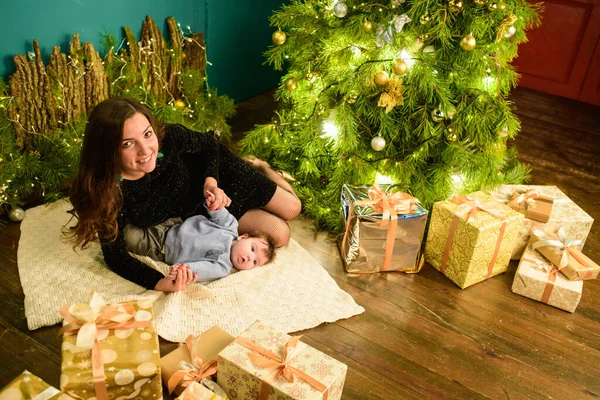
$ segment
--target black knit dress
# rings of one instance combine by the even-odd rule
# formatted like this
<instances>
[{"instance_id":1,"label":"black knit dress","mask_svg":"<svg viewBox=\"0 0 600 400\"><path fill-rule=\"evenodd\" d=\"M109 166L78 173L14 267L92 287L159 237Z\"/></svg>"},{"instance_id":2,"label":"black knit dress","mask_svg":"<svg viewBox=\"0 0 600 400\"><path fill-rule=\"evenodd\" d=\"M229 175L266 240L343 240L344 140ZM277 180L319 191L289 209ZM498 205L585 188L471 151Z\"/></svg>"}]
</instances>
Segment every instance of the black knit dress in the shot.
<instances>
[{"instance_id":1,"label":"black knit dress","mask_svg":"<svg viewBox=\"0 0 600 400\"><path fill-rule=\"evenodd\" d=\"M193 215L205 213L203 189L205 178L210 176L216 179L220 188L233 200L227 210L238 219L247 211L264 207L274 195L277 185L233 154L224 146L218 144L210 135L192 131L180 125L166 125L165 136L158 149L164 155L157 159L156 169L139 180L122 180L121 185L124 201L119 218L119 233L115 242L101 246L105 261L109 268L122 277L149 289L153 289L163 275L129 255L123 236L123 227L127 222L140 227L147 227L156 225L172 217L186 218Z\"/></svg>"}]
</instances>

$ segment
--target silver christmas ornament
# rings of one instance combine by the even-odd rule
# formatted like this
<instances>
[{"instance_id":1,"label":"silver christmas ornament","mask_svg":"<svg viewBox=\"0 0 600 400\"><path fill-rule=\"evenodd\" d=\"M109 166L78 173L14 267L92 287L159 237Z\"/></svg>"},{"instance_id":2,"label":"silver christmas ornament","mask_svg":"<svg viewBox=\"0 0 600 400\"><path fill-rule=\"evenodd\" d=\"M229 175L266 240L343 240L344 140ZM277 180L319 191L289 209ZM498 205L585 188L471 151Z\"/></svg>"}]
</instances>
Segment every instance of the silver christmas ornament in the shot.
<instances>
[{"instance_id":1,"label":"silver christmas ornament","mask_svg":"<svg viewBox=\"0 0 600 400\"><path fill-rule=\"evenodd\" d=\"M348 6L343 1L339 1L334 5L333 10L334 14L339 18L341 18L345 17L348 11Z\"/></svg>"},{"instance_id":2,"label":"silver christmas ornament","mask_svg":"<svg viewBox=\"0 0 600 400\"><path fill-rule=\"evenodd\" d=\"M14 222L18 222L22 221L25 215L25 213L23 209L18 207L17 208L11 209L8 215L9 219Z\"/></svg>"},{"instance_id":3,"label":"silver christmas ornament","mask_svg":"<svg viewBox=\"0 0 600 400\"><path fill-rule=\"evenodd\" d=\"M506 38L509 38L513 36L516 32L516 28L512 25L508 27L508 28L504 34L505 39Z\"/></svg>"},{"instance_id":4,"label":"silver christmas ornament","mask_svg":"<svg viewBox=\"0 0 600 400\"><path fill-rule=\"evenodd\" d=\"M380 151L384 149L386 144L386 140L383 137L379 136L375 136L371 141L371 147L376 151Z\"/></svg>"}]
</instances>

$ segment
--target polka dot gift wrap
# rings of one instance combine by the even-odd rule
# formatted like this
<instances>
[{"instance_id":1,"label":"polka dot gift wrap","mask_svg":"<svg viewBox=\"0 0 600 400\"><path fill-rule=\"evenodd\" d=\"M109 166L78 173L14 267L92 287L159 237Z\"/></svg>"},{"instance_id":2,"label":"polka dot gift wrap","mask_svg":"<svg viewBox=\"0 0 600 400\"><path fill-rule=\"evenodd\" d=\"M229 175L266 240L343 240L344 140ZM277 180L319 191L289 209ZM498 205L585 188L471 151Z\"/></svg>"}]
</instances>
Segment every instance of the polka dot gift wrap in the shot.
<instances>
[{"instance_id":1,"label":"polka dot gift wrap","mask_svg":"<svg viewBox=\"0 0 600 400\"><path fill-rule=\"evenodd\" d=\"M108 398L112 400L137 399L162 399L162 391L158 337L154 325L154 318L151 299L136 300L120 304L106 305L100 297L95 294L89 304L76 304L68 308L64 307L61 313L65 319L63 330L65 334L62 345L62 372L60 381L61 391L79 399L94 399L101 400ZM104 375L104 382L94 384L94 376ZM101 360L99 368L97 354ZM92 333L83 338L91 329Z\"/></svg>"},{"instance_id":2,"label":"polka dot gift wrap","mask_svg":"<svg viewBox=\"0 0 600 400\"><path fill-rule=\"evenodd\" d=\"M70 396L66 395L50 385L38 377L25 370L16 378L3 388L0 391L0 400L73 400Z\"/></svg>"}]
</instances>

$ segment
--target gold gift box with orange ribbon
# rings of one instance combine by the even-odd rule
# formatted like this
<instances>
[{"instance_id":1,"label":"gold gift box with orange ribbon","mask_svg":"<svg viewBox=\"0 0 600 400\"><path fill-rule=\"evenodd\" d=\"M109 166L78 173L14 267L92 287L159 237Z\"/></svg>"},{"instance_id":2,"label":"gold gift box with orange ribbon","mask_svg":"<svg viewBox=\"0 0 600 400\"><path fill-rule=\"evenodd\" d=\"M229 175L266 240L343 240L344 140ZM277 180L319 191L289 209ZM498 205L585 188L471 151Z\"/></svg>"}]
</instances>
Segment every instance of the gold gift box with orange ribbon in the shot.
<instances>
[{"instance_id":1,"label":"gold gift box with orange ribbon","mask_svg":"<svg viewBox=\"0 0 600 400\"><path fill-rule=\"evenodd\" d=\"M152 305L154 299L150 298L131 301L119 304L107 304L99 294L93 293L89 304L75 304L69 307L63 306L60 312L64 319L63 327L61 391L79 399L116 400L129 398L157 400L162 398L162 390L158 336L155 329Z\"/></svg>"},{"instance_id":2,"label":"gold gift box with orange ribbon","mask_svg":"<svg viewBox=\"0 0 600 400\"><path fill-rule=\"evenodd\" d=\"M538 252L529 245L524 252L515 275L512 287L512 292L523 296L555 307L570 312L574 312L581 298L583 285L583 281L572 281L568 279L561 273Z\"/></svg>"},{"instance_id":3,"label":"gold gift box with orange ribbon","mask_svg":"<svg viewBox=\"0 0 600 400\"><path fill-rule=\"evenodd\" d=\"M425 249L425 261L440 271L460 287L465 288L506 271L512 251L523 223L524 216L510 208L496 201L488 193L476 192L468 196L458 195L449 200L434 203Z\"/></svg>"},{"instance_id":4,"label":"gold gift box with orange ribbon","mask_svg":"<svg viewBox=\"0 0 600 400\"><path fill-rule=\"evenodd\" d=\"M532 230L539 230L549 233L555 232L558 228L562 227L567 237L581 241L581 245L577 248L581 250L593 224L593 218L574 202L556 186L534 185L503 185L490 193L494 199L503 203L509 203L515 199L518 201L523 200L518 207L523 207L526 203L528 208L533 205L533 209L548 207L536 200L541 197L552 199L551 211L547 222L542 222L526 217L518 239L511 256L511 260L519 260L529 241ZM539 194L538 198L531 198L534 194ZM529 199L522 195L528 193Z\"/></svg>"},{"instance_id":5,"label":"gold gift box with orange ribbon","mask_svg":"<svg viewBox=\"0 0 600 400\"><path fill-rule=\"evenodd\" d=\"M223 399L227 395L214 387L215 383L211 380L217 374L217 354L236 338L218 326L214 326L197 337L189 335L184 344L161 358L160 362L161 366L162 379L170 393L180 394L195 382L205 386L218 394ZM189 391L187 397L192 393L200 393L200 389L196 388Z\"/></svg>"},{"instance_id":6,"label":"gold gift box with orange ribbon","mask_svg":"<svg viewBox=\"0 0 600 400\"><path fill-rule=\"evenodd\" d=\"M319 399L336 400L341 398L347 370L346 365L300 341L298 336L291 337L257 320L219 354L217 382L225 391L230 399L237 400L257 399L262 400L282 400L286 399L303 400Z\"/></svg>"},{"instance_id":7,"label":"gold gift box with orange ribbon","mask_svg":"<svg viewBox=\"0 0 600 400\"><path fill-rule=\"evenodd\" d=\"M61 392L44 381L40 378L26 370L7 385L0 390L0 399L5 400L73 400L73 398Z\"/></svg>"},{"instance_id":8,"label":"gold gift box with orange ribbon","mask_svg":"<svg viewBox=\"0 0 600 400\"><path fill-rule=\"evenodd\" d=\"M342 189L341 201L345 219L346 229L340 247L343 261L347 272L352 273L372 273L386 271L400 271L412 273L418 272L422 265L421 248L428 211L421 206L417 199L405 193L393 191L391 185L356 186L344 185Z\"/></svg>"}]
</instances>

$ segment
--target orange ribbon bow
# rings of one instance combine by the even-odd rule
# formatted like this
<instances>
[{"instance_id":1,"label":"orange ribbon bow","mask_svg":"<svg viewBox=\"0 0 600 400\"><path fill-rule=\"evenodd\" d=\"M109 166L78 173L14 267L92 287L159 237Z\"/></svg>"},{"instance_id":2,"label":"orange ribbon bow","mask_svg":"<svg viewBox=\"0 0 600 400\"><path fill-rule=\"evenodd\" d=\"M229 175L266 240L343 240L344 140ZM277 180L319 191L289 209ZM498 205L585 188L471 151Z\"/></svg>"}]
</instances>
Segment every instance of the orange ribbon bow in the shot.
<instances>
[{"instance_id":1,"label":"orange ribbon bow","mask_svg":"<svg viewBox=\"0 0 600 400\"><path fill-rule=\"evenodd\" d=\"M181 369L174 373L168 382L168 387L169 393L173 392L177 386L181 384L182 386L187 387L193 382L199 382L217 373L217 361L216 359L203 362L202 358L196 355L194 347L195 338L194 335L189 335L186 340L186 345L192 360L192 364L182 361L179 364Z\"/></svg>"},{"instance_id":2,"label":"orange ribbon bow","mask_svg":"<svg viewBox=\"0 0 600 400\"><path fill-rule=\"evenodd\" d=\"M397 226L397 214L406 214L411 213L413 205L417 204L418 200L414 197L404 192L399 192L385 193L376 183L368 190L369 200L361 200L353 202L350 212L353 213L356 206L371 206L375 213L382 214L382 219L379 223L379 226L386 226L389 222L386 238L386 253L381 271L385 271L389 270L393 253ZM343 245L345 246L351 219L349 215Z\"/></svg>"},{"instance_id":3,"label":"orange ribbon bow","mask_svg":"<svg viewBox=\"0 0 600 400\"><path fill-rule=\"evenodd\" d=\"M541 270L549 273L547 280L547 282L541 297L540 302L548 304L551 295L554 288L558 270L554 266L539 260L530 259L526 258L522 258L520 262L526 262L531 264Z\"/></svg>"},{"instance_id":4,"label":"orange ribbon bow","mask_svg":"<svg viewBox=\"0 0 600 400\"><path fill-rule=\"evenodd\" d=\"M515 192L512 197L512 198L506 205L509 207L516 207L523 203L523 202L527 202L531 207L536 207L535 199L540 197L539 191L533 190L527 190L526 192L522 193Z\"/></svg>"},{"instance_id":5,"label":"orange ribbon bow","mask_svg":"<svg viewBox=\"0 0 600 400\"><path fill-rule=\"evenodd\" d=\"M96 397L99 400L108 400L108 392L106 388L106 377L104 373L104 365L98 338L98 332L102 330L152 327L152 321L134 321L136 310L131 304L115 304L107 305L102 297L94 292L89 304L75 304L68 308L65 304L61 308L60 312L66 323L60 330L65 336L77 334L76 346L91 349L92 373Z\"/></svg>"},{"instance_id":6,"label":"orange ribbon bow","mask_svg":"<svg viewBox=\"0 0 600 400\"><path fill-rule=\"evenodd\" d=\"M290 365L291 360L299 353L297 346L300 336L292 336L283 348L283 354L280 356L264 348L245 338L241 337L236 338L235 342L257 353L248 352L248 356L254 365L261 368L273 369L273 371L262 383L259 396L259 400L266 400L269 394L270 382L274 382L280 375L290 382L294 382L294 378L296 377L306 382L316 390L323 393L323 400L327 400L328 391L326 386L302 371Z\"/></svg>"},{"instance_id":7,"label":"orange ribbon bow","mask_svg":"<svg viewBox=\"0 0 600 400\"><path fill-rule=\"evenodd\" d=\"M440 267L440 271L444 273L446 269L456 230L458 226L458 219L467 216L466 220L468 221L472 218L476 218L478 211L483 211L502 221L502 223L495 249L489 264L486 278L489 278L492 274L495 263L506 228L506 221L504 217L506 212L506 207L497 202L493 202L483 203L478 199L463 195L456 195L450 200L459 205L453 217L450 228Z\"/></svg>"}]
</instances>

